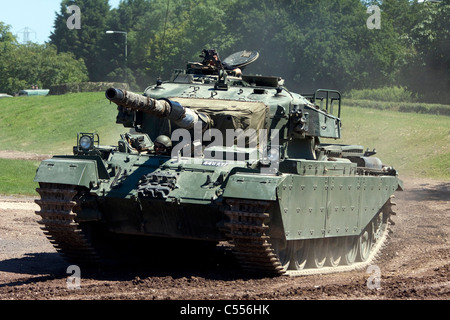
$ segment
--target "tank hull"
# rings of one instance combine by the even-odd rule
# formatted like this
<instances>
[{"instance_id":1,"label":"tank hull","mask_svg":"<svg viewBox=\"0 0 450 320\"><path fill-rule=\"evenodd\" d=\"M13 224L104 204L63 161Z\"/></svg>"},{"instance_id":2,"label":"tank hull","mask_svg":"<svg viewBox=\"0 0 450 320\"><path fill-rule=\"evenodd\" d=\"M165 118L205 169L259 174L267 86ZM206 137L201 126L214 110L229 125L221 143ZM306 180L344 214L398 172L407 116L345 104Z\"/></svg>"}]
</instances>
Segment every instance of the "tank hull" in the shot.
<instances>
[{"instance_id":1,"label":"tank hull","mask_svg":"<svg viewBox=\"0 0 450 320\"><path fill-rule=\"evenodd\" d=\"M165 157L156 160L149 157L129 155L125 158L120 155L111 159L102 169L120 166L127 169L115 170L116 176L104 180L96 178L100 175L93 159L70 157L50 159L42 163L35 180L43 185L39 188L41 211L37 212L42 217L50 237L64 239L59 241L65 243L72 238L73 227L69 225L77 225L80 234L87 234L86 225L98 224L111 236L157 237L164 243L164 239L199 240L214 243L226 240L234 246L235 255L245 269L272 274L288 274L302 270L294 260L294 247L308 245L308 256L316 254L312 248L321 247L313 242L325 241L327 247L339 241L340 248L347 238L354 242L355 250L359 250L357 239L364 237L365 232L377 219L385 222L379 224L380 230L371 232L371 238L377 233L384 232L391 212L390 199L394 192L402 189L402 182L396 176L380 175L357 175L357 164L346 161L339 162L299 160L280 165L294 168L288 173L264 174L254 169L244 169L243 162L233 161L213 166L203 159L188 158L172 159ZM168 193L154 194L142 193L142 178L157 174L161 176L175 177L176 183ZM97 244L90 243L88 234L83 240L77 240L69 247L56 246L73 263L80 263L80 257L72 253L80 242L92 251L96 261L104 261ZM54 212L53 198L44 195L54 189L71 190L70 194L64 191L53 197L66 200L66 208L49 220L49 212ZM61 228L61 221L67 221L68 227L56 230L52 227L56 219ZM69 185L66 178L73 170L76 163L79 177L72 173ZM59 175L45 174L49 167L57 168ZM150 189L154 191L165 186L161 183L152 185ZM324 266L312 264L307 270L318 270ZM119 172L127 172L124 180ZM387 203L390 209L383 213Z\"/></svg>"}]
</instances>

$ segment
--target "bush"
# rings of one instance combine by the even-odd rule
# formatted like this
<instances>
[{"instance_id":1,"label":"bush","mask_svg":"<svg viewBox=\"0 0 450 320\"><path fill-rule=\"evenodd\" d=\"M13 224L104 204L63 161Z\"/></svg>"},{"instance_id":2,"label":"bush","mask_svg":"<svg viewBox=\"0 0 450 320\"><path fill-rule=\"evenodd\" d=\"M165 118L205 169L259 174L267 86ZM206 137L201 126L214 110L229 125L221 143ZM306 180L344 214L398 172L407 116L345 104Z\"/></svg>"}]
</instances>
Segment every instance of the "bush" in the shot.
<instances>
[{"instance_id":1,"label":"bush","mask_svg":"<svg viewBox=\"0 0 450 320\"><path fill-rule=\"evenodd\" d=\"M55 83L72 82L80 82L88 80L87 70L83 61L75 59L72 53L58 53L56 47L48 44L42 45L31 43L23 45L12 43L4 43L0 42L0 87L5 93L13 94L19 90L31 88L32 85L37 85L41 88L48 88Z\"/></svg>"},{"instance_id":2,"label":"bush","mask_svg":"<svg viewBox=\"0 0 450 320\"><path fill-rule=\"evenodd\" d=\"M115 87L127 90L129 90L128 84L123 83L111 82L82 82L80 83L69 83L54 85L50 87L49 95L60 95L69 93L90 92L98 92L105 91L111 87Z\"/></svg>"},{"instance_id":3,"label":"bush","mask_svg":"<svg viewBox=\"0 0 450 320\"><path fill-rule=\"evenodd\" d=\"M418 103L402 102L384 101L380 101L360 99L345 99L344 102L345 105L365 108L371 108L380 110L384 110L404 112L410 112L426 114L432 114L450 116L450 105L436 104L429 104L417 102Z\"/></svg>"},{"instance_id":4,"label":"bush","mask_svg":"<svg viewBox=\"0 0 450 320\"><path fill-rule=\"evenodd\" d=\"M373 89L351 90L347 95L347 99L355 99L374 100L379 101L402 102L413 102L417 101L417 95L409 91L403 87L385 87L381 88Z\"/></svg>"}]
</instances>

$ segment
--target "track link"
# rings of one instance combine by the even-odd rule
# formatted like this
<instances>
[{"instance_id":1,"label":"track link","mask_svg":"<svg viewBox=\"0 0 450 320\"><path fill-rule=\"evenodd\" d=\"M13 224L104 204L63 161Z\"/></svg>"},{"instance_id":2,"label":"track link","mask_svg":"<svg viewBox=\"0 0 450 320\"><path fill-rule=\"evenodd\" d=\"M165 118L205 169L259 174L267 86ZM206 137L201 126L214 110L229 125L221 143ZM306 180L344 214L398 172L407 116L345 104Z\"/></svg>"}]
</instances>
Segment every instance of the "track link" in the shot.
<instances>
[{"instance_id":1,"label":"track link","mask_svg":"<svg viewBox=\"0 0 450 320\"><path fill-rule=\"evenodd\" d=\"M228 229L227 237L229 238L234 246L234 254L242 267L249 271L279 275L284 273L283 268L274 250L269 242L270 238L266 233L269 228L266 224L270 217L266 211L270 205L270 202L264 201L256 201L236 199L229 199L227 202L231 210L225 210L225 214L230 218L230 222L224 224Z\"/></svg>"},{"instance_id":2,"label":"track link","mask_svg":"<svg viewBox=\"0 0 450 320\"><path fill-rule=\"evenodd\" d=\"M46 236L58 252L60 253L70 262L82 265L90 265L97 264L100 260L95 250L91 245L80 226L75 220L76 214L72 209L78 204L74 200L77 194L76 186L70 185L41 183L39 188L36 189L41 198L34 201L40 206L40 211L34 212L43 219L38 222L44 226L41 228Z\"/></svg>"}]
</instances>

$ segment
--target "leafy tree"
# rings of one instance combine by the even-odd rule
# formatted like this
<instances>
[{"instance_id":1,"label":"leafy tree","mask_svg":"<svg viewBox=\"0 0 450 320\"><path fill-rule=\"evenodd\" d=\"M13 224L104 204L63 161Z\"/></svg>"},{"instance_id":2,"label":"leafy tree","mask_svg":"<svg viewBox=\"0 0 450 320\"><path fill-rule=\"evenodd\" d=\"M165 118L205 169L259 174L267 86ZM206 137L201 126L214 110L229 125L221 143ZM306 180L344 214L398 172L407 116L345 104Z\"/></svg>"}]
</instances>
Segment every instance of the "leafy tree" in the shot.
<instances>
[{"instance_id":1,"label":"leafy tree","mask_svg":"<svg viewBox=\"0 0 450 320\"><path fill-rule=\"evenodd\" d=\"M450 33L450 0L444 0L437 3L427 2L423 3L419 22L414 26L409 34L407 39L411 45L411 51L404 69L403 80L409 87L409 89L420 94L426 101L445 103L449 104L450 98Z\"/></svg>"},{"instance_id":2,"label":"leafy tree","mask_svg":"<svg viewBox=\"0 0 450 320\"><path fill-rule=\"evenodd\" d=\"M56 47L50 44L40 45L33 43L22 45L18 44L15 38L9 32L9 28L0 22L0 91L12 94L22 89L29 88L33 85L48 88L54 84L69 82L79 82L88 80L86 68L82 60L76 60L71 53L57 53Z\"/></svg>"},{"instance_id":3,"label":"leafy tree","mask_svg":"<svg viewBox=\"0 0 450 320\"><path fill-rule=\"evenodd\" d=\"M421 4L418 3L418 0L376 0L372 1L367 1L366 6L373 4L379 6L383 14L382 19L383 23L387 21L392 25L396 33L400 35L400 39L403 38L403 35L408 34L413 27L417 24L418 16L420 12L421 8Z\"/></svg>"},{"instance_id":4,"label":"leafy tree","mask_svg":"<svg viewBox=\"0 0 450 320\"><path fill-rule=\"evenodd\" d=\"M14 73L11 73L9 69L14 60L14 50L18 44L17 40L10 31L10 26L0 22L0 92L10 93L11 94L17 90L12 90L12 88L22 88L26 83L24 80L18 79L15 77Z\"/></svg>"},{"instance_id":5,"label":"leafy tree","mask_svg":"<svg viewBox=\"0 0 450 320\"><path fill-rule=\"evenodd\" d=\"M233 43L233 37L228 31L225 22L227 13L228 2L217 0L179 0L170 2L170 6L167 8L167 1L161 0L154 3L159 3L160 11L154 11L147 14L143 23L149 25L156 22L157 27L154 31L153 36L145 42L145 60L147 64L145 69L150 77L155 78L160 76L164 77L168 77L174 68L178 68L185 65L187 61L197 61L201 50L207 48L215 48L220 51L225 50L231 47ZM142 31L138 33L142 36Z\"/></svg>"},{"instance_id":6,"label":"leafy tree","mask_svg":"<svg viewBox=\"0 0 450 320\"><path fill-rule=\"evenodd\" d=\"M147 25L143 22L146 15L150 12L154 12L156 8L152 1L142 0L125 0L120 3L118 8L110 11L107 23L107 30L127 32L127 70L125 71L125 49L124 51L125 39L124 34L108 34L101 42L101 46L103 50L102 62L105 66L104 72L107 80L114 81L124 81L124 75L126 71L126 79L134 87L139 87L138 83L145 87L145 77L143 58L145 54L145 42L153 35L153 31L157 26L154 22Z\"/></svg>"},{"instance_id":7,"label":"leafy tree","mask_svg":"<svg viewBox=\"0 0 450 320\"><path fill-rule=\"evenodd\" d=\"M4 23L0 21L0 43L17 43L17 39L15 37L10 31L10 27L9 25L5 25Z\"/></svg>"},{"instance_id":8,"label":"leafy tree","mask_svg":"<svg viewBox=\"0 0 450 320\"><path fill-rule=\"evenodd\" d=\"M88 70L91 81L99 81L103 78L100 61L101 53L100 40L105 37L106 23L110 8L107 0L62 0L60 8L60 13L57 13L54 24L54 31L50 36L51 43L57 46L59 52L72 52L77 59L82 58L84 61ZM69 29L67 26L67 21L70 16L67 12L67 8L71 5L77 5L81 11L81 29Z\"/></svg>"},{"instance_id":9,"label":"leafy tree","mask_svg":"<svg viewBox=\"0 0 450 320\"><path fill-rule=\"evenodd\" d=\"M108 29L128 32L128 78L135 80L134 84L143 87L154 82L157 77L168 78L173 69L183 67L187 61L198 60L198 56L202 49L212 47L220 50L231 47L233 37L228 35L225 16L227 13L228 1L210 0L125 0L120 3L119 8L111 10L108 22ZM124 64L123 35L110 35L108 42L103 47L107 49L103 55L109 68L107 75L109 80L117 80L122 77Z\"/></svg>"},{"instance_id":10,"label":"leafy tree","mask_svg":"<svg viewBox=\"0 0 450 320\"><path fill-rule=\"evenodd\" d=\"M261 67L256 71L260 73L280 75L287 79L288 85L294 86L303 91L310 91L319 87L337 88L343 90L357 87L376 86L394 80L390 76L397 68L396 64L401 54L392 26L388 23L380 30L369 30L365 24L368 17L366 6L358 0L323 0L319 2L311 0L294 0L288 1L262 0L257 5L251 0L243 0L236 3L234 10L242 24L238 24L234 32L240 35L239 44L261 52L264 61L257 64Z\"/></svg>"}]
</instances>

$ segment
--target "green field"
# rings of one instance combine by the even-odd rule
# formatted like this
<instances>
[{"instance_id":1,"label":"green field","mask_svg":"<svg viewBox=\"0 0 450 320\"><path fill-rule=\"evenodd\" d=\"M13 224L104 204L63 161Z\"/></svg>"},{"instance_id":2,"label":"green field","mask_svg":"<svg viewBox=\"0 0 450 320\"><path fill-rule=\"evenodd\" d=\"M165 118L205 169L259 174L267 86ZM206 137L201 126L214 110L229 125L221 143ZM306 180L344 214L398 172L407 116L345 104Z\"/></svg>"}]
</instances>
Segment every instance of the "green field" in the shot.
<instances>
[{"instance_id":1,"label":"green field","mask_svg":"<svg viewBox=\"0 0 450 320\"><path fill-rule=\"evenodd\" d=\"M72 147L76 142L77 132L91 132L95 131L100 134L101 144L116 144L118 139L118 133L124 131L123 127L115 124L116 111L117 105L109 103L102 92L90 93L69 94L56 96L35 96L0 99L0 142L0 150L14 150L32 152L40 154L71 153Z\"/></svg>"},{"instance_id":2,"label":"green field","mask_svg":"<svg viewBox=\"0 0 450 320\"><path fill-rule=\"evenodd\" d=\"M59 96L6 98L0 100L0 150L12 150L42 154L71 154L77 132L97 132L100 136L100 143L105 145L116 144L120 133L128 131L120 125L115 124L116 106L105 99L103 92L93 93L68 94ZM342 138L335 143L358 144L370 149L376 149L378 157L387 165L391 165L399 171L400 175L446 179L450 179L450 120L449 116L354 107L346 105L344 99L341 117L342 121ZM39 162L35 161L0 159L0 194L34 194L36 185L33 181L34 174ZM327 144L335 142L326 140Z\"/></svg>"},{"instance_id":3,"label":"green field","mask_svg":"<svg viewBox=\"0 0 450 320\"><path fill-rule=\"evenodd\" d=\"M354 107L348 107L344 105L341 117L343 122L341 142L347 144L359 144L367 148L377 150L377 155L386 165L390 165L397 169L400 173L408 176L425 177L440 179L450 179L450 117L445 116L387 111Z\"/></svg>"}]
</instances>

